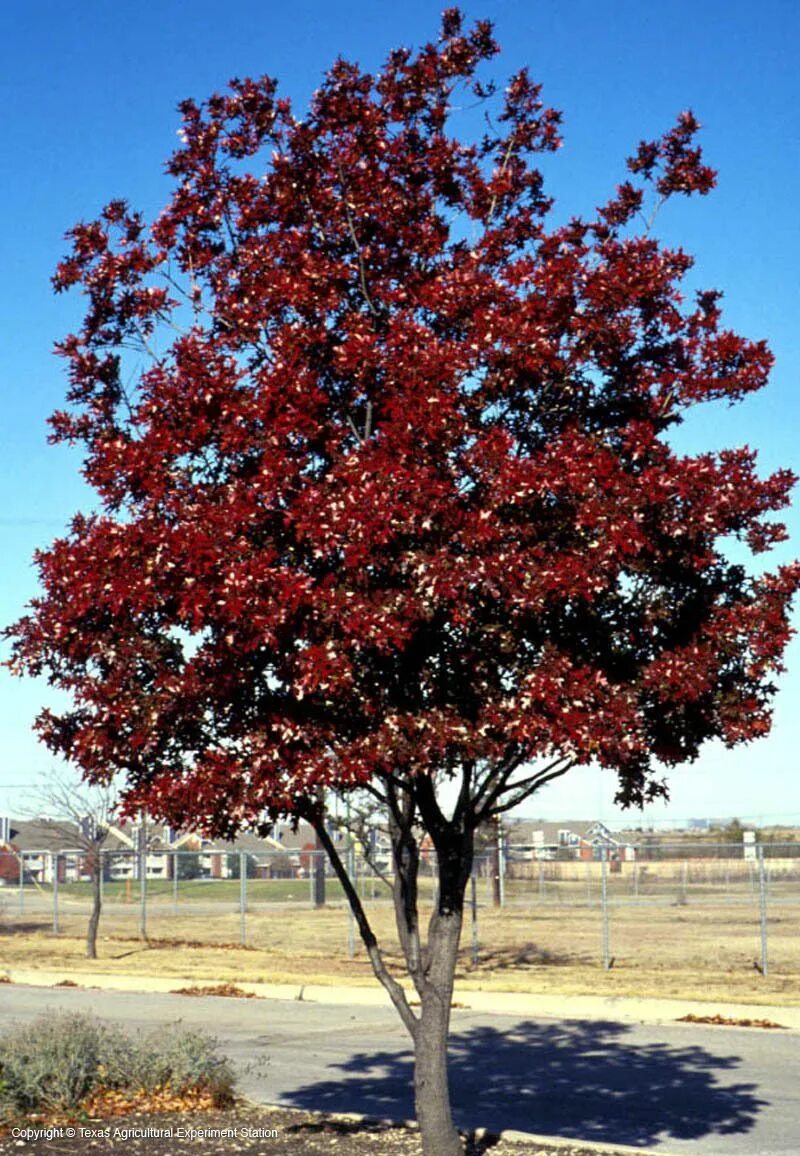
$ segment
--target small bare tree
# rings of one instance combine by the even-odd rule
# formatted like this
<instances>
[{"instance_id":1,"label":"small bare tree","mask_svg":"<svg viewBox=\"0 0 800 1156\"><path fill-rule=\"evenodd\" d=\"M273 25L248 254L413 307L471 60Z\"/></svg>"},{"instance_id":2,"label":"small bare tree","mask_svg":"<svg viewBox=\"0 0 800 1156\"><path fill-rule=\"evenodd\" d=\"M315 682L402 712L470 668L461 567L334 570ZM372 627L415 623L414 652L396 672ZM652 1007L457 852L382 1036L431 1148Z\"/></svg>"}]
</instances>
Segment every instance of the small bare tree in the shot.
<instances>
[{"instance_id":1,"label":"small bare tree","mask_svg":"<svg viewBox=\"0 0 800 1156\"><path fill-rule=\"evenodd\" d=\"M92 890L92 902L86 937L86 954L89 959L97 959L97 937L102 905L102 849L108 837L118 803L117 792L113 786L90 786L56 771L43 775L34 792L36 813L48 812L52 830L62 835L66 843L81 853L83 869L89 874Z\"/></svg>"}]
</instances>

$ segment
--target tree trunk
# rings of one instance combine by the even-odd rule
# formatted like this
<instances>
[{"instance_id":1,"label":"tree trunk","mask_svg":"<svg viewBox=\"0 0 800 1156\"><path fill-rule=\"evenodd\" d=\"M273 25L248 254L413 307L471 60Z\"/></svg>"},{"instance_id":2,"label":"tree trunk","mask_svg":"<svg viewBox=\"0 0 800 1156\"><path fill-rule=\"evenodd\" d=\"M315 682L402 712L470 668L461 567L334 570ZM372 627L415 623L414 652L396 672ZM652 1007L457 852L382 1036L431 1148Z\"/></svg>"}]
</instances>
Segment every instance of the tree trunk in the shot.
<instances>
[{"instance_id":1,"label":"tree trunk","mask_svg":"<svg viewBox=\"0 0 800 1156\"><path fill-rule=\"evenodd\" d=\"M411 793L407 793L403 812L396 802L390 813L395 871L393 894L397 927L409 974L420 997L420 1013L416 1017L401 986L388 970L355 888L325 827L322 807L306 812L341 882L356 920L376 976L385 988L413 1040L415 1057L415 1105L424 1156L463 1156L463 1146L452 1120L449 1089L447 1047L455 969L463 915L463 899L472 864L472 831L441 834L437 851L439 886L425 947L420 943L417 895L418 849L412 826L413 810Z\"/></svg>"},{"instance_id":2,"label":"tree trunk","mask_svg":"<svg viewBox=\"0 0 800 1156\"><path fill-rule=\"evenodd\" d=\"M463 1156L463 1146L453 1122L450 1101L447 1047L448 1025L444 1020L443 1010L427 1000L423 1002L415 1042L415 1072L414 1081L416 1117L419 1125L424 1156Z\"/></svg>"},{"instance_id":3,"label":"tree trunk","mask_svg":"<svg viewBox=\"0 0 800 1156\"><path fill-rule=\"evenodd\" d=\"M93 960L97 958L96 944L101 910L101 878L102 864L100 854L94 854L92 862L91 878L92 886L92 908L87 929L87 958Z\"/></svg>"},{"instance_id":4,"label":"tree trunk","mask_svg":"<svg viewBox=\"0 0 800 1156\"><path fill-rule=\"evenodd\" d=\"M457 913L438 914L433 917L429 938L429 958L426 978L422 986L420 1015L415 1034L415 1105L424 1156L463 1156L463 1146L452 1119L448 1074L448 1041L454 972L461 927L461 916Z\"/></svg>"}]
</instances>

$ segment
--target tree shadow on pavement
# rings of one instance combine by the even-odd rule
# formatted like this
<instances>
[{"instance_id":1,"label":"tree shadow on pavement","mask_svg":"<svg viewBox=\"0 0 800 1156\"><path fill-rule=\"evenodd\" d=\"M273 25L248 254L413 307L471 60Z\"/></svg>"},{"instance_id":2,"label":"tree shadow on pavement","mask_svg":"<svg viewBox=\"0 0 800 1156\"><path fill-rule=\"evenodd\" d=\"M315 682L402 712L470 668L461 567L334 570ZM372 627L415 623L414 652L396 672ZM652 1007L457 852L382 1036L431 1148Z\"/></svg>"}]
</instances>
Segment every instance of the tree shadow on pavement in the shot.
<instances>
[{"instance_id":1,"label":"tree shadow on pavement","mask_svg":"<svg viewBox=\"0 0 800 1156\"><path fill-rule=\"evenodd\" d=\"M685 1140L750 1131L766 1101L756 1097L756 1084L720 1081L719 1076L736 1071L740 1057L715 1055L699 1046L674 1046L662 1043L638 1044L624 1040L631 1027L613 1022L571 1021L555 1024L521 1022L506 1030L481 1025L459 1032L450 1039L450 1070L454 1118L462 1129L484 1127L495 1132L510 1128L575 1139L642 1146L671 1138ZM410 1051L360 1053L338 1067L342 1077L307 1085L283 1096L283 1103L305 1109L364 1113L373 1117L400 1119L413 1117L413 1069Z\"/></svg>"}]
</instances>

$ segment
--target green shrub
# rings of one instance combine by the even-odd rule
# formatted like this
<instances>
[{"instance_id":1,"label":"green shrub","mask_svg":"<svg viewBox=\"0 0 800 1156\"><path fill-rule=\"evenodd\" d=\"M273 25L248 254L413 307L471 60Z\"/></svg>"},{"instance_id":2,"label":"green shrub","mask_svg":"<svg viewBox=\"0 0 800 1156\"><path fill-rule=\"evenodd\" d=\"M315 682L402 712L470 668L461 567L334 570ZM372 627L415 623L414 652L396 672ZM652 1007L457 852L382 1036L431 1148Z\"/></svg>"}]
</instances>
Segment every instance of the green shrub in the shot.
<instances>
[{"instance_id":1,"label":"green shrub","mask_svg":"<svg viewBox=\"0 0 800 1156\"><path fill-rule=\"evenodd\" d=\"M108 1036L103 1053L104 1086L132 1090L142 1088L149 1092L168 1086L178 1094L201 1087L210 1091L219 1105L232 1098L234 1077L227 1059L219 1054L217 1041L203 1032L172 1025L132 1038L120 1032Z\"/></svg>"},{"instance_id":2,"label":"green shrub","mask_svg":"<svg viewBox=\"0 0 800 1156\"><path fill-rule=\"evenodd\" d=\"M201 1032L170 1027L145 1035L131 1036L118 1027L104 1025L82 1014L59 1014L43 1017L30 1024L14 1024L0 1042L0 1110L6 1115L74 1111L88 1094L101 1087L133 1092L143 1089L149 1092L168 1087L178 1095L197 1088L209 1092L218 1106L231 1102L235 1077L226 1058L220 1055L217 1041Z\"/></svg>"},{"instance_id":3,"label":"green shrub","mask_svg":"<svg viewBox=\"0 0 800 1156\"><path fill-rule=\"evenodd\" d=\"M21 1112L44 1111L75 1108L95 1085L101 1052L102 1027L86 1017L75 1015L58 1015L40 1019L29 1025L13 1025L0 1044L0 1067L5 1104Z\"/></svg>"}]
</instances>

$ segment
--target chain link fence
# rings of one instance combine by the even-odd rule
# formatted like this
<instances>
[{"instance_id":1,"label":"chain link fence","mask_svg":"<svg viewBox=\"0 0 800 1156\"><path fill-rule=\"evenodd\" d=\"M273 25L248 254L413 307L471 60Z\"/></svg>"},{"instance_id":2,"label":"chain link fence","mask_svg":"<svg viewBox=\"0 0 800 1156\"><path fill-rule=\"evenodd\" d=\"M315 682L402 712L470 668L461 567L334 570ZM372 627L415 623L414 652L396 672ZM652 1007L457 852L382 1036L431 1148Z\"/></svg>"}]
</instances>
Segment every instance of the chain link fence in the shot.
<instances>
[{"instance_id":1,"label":"chain link fence","mask_svg":"<svg viewBox=\"0 0 800 1156\"><path fill-rule=\"evenodd\" d=\"M722 965L727 955L750 961L764 976L770 972L773 944L781 961L800 950L800 844L653 844L615 850L593 847L590 858L533 858L507 851L477 857L469 888L462 948L474 965L529 955L542 943L556 944L552 958L594 961L609 970L620 957L633 964L668 956L674 938L691 941L698 955L713 948ZM288 926L278 914L310 909L338 913L339 949L351 958L360 950L355 924L341 886L323 852L113 851L101 852L100 886L104 916L120 933L143 938L168 935L176 926L190 927L197 943L218 941L223 931L233 944L274 946L280 939L269 930ZM92 900L91 858L85 851L0 851L0 907L6 924L48 928L57 935L90 912ZM351 850L344 855L357 892L368 912L391 914L391 875L388 862L372 864ZM436 866L433 855L422 855L419 890L423 909L435 900Z\"/></svg>"}]
</instances>

